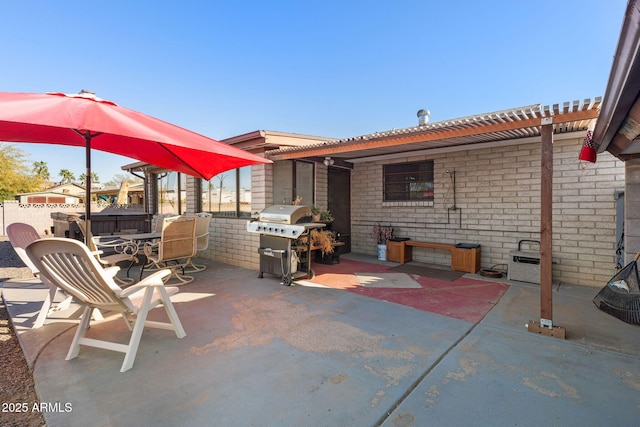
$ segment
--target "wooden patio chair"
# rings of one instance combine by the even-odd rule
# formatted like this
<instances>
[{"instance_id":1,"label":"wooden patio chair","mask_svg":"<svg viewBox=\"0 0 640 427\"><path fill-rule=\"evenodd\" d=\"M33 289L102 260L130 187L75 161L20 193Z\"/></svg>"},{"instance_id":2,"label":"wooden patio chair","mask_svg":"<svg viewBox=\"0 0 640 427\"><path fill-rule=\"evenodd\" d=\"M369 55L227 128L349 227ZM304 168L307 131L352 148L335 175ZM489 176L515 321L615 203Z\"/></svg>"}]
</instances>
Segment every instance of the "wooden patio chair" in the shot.
<instances>
[{"instance_id":1,"label":"wooden patio chair","mask_svg":"<svg viewBox=\"0 0 640 427\"><path fill-rule=\"evenodd\" d=\"M13 223L7 226L6 232L14 249L22 261L31 271L34 276L41 280L48 289L48 294L43 303L35 322L31 328L36 329L42 327L48 315L53 312L66 309L70 306L72 297L67 297L59 304L53 305L54 299L58 288L54 284L50 283L46 277L41 277L38 270L27 255L25 250L28 245L37 240L42 239L33 226L25 223Z\"/></svg>"},{"instance_id":2,"label":"wooden patio chair","mask_svg":"<svg viewBox=\"0 0 640 427\"><path fill-rule=\"evenodd\" d=\"M184 269L189 259L195 256L196 251L195 226L196 222L194 217L177 216L163 219L163 224L160 241L154 242L145 242L144 247L144 253L150 263L158 268L165 268L170 269L171 275L165 278L167 282L174 277L177 281L177 285L189 283L195 278L184 275ZM144 271L148 267L145 265L141 270L141 278ZM178 269L183 273L178 275Z\"/></svg>"},{"instance_id":3,"label":"wooden patio chair","mask_svg":"<svg viewBox=\"0 0 640 427\"><path fill-rule=\"evenodd\" d=\"M169 270L162 270L154 273L143 280L125 289L120 288L113 279L112 275L105 270L95 257L83 243L74 239L60 238L52 238L35 241L26 248L27 254L41 274L52 283L72 295L84 306L84 310L66 358L70 361L78 356L81 345L94 347L126 353L120 371L125 372L133 366L144 326L173 330L178 338L183 338L186 334L169 297L178 292L178 287L164 287L163 278L171 274ZM86 337L92 309L99 309L121 313L131 332L128 345ZM161 305L164 307L170 322L147 321L147 314L150 310Z\"/></svg>"},{"instance_id":4,"label":"wooden patio chair","mask_svg":"<svg viewBox=\"0 0 640 427\"><path fill-rule=\"evenodd\" d=\"M135 243L129 240L122 239L116 236L93 236L88 245L90 250L101 264L106 267L117 267L117 264L127 261L129 264L126 273L126 278L114 276L114 279L122 285L127 285L133 283L134 279L129 277L129 272L132 266L139 261L137 257L139 249ZM74 220L82 232L83 236L86 236L86 226L85 221L79 218L75 218Z\"/></svg>"},{"instance_id":5,"label":"wooden patio chair","mask_svg":"<svg viewBox=\"0 0 640 427\"><path fill-rule=\"evenodd\" d=\"M212 216L213 214L206 212L195 213L196 227L195 231L196 241L195 240L196 248L196 254L207 249L209 244L209 239L210 235L209 228ZM203 264L197 264L193 263L193 258L189 258L186 263L185 268L185 272L190 273L197 272L205 270L207 266Z\"/></svg>"}]
</instances>

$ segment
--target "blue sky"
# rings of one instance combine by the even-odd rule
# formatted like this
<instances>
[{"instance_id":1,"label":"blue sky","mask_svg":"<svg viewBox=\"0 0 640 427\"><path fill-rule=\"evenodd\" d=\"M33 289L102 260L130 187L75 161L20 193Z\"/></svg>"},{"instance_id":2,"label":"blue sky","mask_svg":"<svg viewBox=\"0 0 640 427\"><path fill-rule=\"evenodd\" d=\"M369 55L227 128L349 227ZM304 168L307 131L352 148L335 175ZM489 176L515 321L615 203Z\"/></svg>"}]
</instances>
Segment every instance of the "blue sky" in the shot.
<instances>
[{"instance_id":1,"label":"blue sky","mask_svg":"<svg viewBox=\"0 0 640 427\"><path fill-rule=\"evenodd\" d=\"M0 91L74 93L84 89L95 91L98 96L219 140L260 129L342 138L417 124L416 112L422 108L430 109L432 122L538 103L548 105L604 95L626 5L626 0L451 1L414 0L382 1L230 1L28 1L2 1ZM80 148L35 144L16 144L29 155L29 162L46 161L53 180L64 167L78 176L85 171L83 152ZM120 167L135 160L93 151L93 169L104 183L122 172Z\"/></svg>"}]
</instances>

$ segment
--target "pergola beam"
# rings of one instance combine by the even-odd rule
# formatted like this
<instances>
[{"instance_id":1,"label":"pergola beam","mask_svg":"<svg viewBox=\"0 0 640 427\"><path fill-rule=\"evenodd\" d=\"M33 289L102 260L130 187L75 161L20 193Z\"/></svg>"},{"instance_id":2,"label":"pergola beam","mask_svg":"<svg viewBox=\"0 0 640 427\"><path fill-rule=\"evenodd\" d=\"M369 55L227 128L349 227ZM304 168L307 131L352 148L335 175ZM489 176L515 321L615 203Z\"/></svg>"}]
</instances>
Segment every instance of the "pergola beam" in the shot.
<instances>
[{"instance_id":1,"label":"pergola beam","mask_svg":"<svg viewBox=\"0 0 640 427\"><path fill-rule=\"evenodd\" d=\"M316 156L328 156L357 151L407 145L426 142L467 137L499 132L512 131L540 126L540 122L546 118L537 117L494 123L475 123L471 122L456 125L452 128L442 130L432 129L422 132L405 135L393 135L374 137L368 140L360 139L353 141L335 143L328 143L323 146L315 146L304 149L297 149L270 154L267 152L269 158L274 161L295 159ZM590 110L567 111L549 116L556 125L569 122L594 119L598 117L598 109L588 109Z\"/></svg>"}]
</instances>

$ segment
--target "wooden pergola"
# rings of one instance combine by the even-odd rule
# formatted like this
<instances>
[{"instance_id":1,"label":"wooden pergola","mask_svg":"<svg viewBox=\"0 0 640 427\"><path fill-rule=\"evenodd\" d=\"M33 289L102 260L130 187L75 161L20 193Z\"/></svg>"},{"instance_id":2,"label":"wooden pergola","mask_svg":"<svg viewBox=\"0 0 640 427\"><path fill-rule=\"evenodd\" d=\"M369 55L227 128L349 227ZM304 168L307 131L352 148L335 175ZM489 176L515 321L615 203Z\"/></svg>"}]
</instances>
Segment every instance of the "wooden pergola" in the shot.
<instances>
[{"instance_id":1,"label":"wooden pergola","mask_svg":"<svg viewBox=\"0 0 640 427\"><path fill-rule=\"evenodd\" d=\"M565 338L565 329L553 324L552 279L552 199L553 177L553 136L579 132L582 137L592 127L599 114L601 100L598 96L593 100L566 102L561 107L557 105L543 107L539 104L451 120L424 124L413 127L374 133L346 139L321 141L317 144L266 151L267 157L274 161L305 158L319 158L330 157L338 162L347 164L399 157L456 151L540 141L541 147L540 240L541 244L540 263L540 321L528 321L528 331L556 337Z\"/></svg>"}]
</instances>

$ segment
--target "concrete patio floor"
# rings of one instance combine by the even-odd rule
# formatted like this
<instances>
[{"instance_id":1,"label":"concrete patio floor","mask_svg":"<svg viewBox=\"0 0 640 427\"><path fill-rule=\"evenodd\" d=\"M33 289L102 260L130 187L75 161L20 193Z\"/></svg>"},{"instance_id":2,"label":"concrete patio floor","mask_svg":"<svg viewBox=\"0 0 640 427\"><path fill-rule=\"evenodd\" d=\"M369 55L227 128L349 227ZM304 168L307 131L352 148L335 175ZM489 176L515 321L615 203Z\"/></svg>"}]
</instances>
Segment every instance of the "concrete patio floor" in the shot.
<instances>
[{"instance_id":1,"label":"concrete patio floor","mask_svg":"<svg viewBox=\"0 0 640 427\"><path fill-rule=\"evenodd\" d=\"M209 261L207 270L200 273L172 299L188 336L179 340L169 331L145 329L133 368L124 374L119 372L123 354L83 346L76 360L64 360L76 327L72 309L60 311L39 330L30 329L46 291L34 281L10 281L3 284L2 294L35 379L41 402L60 403L61 410L44 414L48 426L198 426L203 425L312 426L496 426L637 425L640 415L640 327L625 323L596 309L591 300L598 289L562 285L554 289L554 322L567 330L566 341L527 332L525 325L528 320L539 320L539 292L538 285L501 281L512 285L482 320L471 322L341 290L311 284L286 287L270 274L259 280L255 271ZM126 342L129 333L121 319L107 316L104 321L93 323L88 335ZM164 310L152 310L150 318L164 319ZM376 265L375 258L356 257Z\"/></svg>"}]
</instances>

